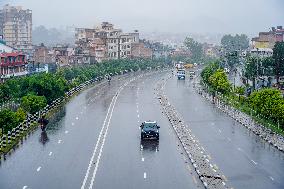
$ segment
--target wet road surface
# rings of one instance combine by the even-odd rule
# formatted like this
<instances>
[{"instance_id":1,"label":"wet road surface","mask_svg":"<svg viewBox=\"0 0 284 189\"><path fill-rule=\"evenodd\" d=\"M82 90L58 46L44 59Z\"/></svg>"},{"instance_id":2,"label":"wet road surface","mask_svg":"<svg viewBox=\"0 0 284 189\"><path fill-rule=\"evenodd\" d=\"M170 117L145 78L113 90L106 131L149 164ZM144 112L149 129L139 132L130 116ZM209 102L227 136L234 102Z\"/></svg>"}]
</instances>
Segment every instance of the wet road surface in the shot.
<instances>
[{"instance_id":1,"label":"wet road surface","mask_svg":"<svg viewBox=\"0 0 284 189\"><path fill-rule=\"evenodd\" d=\"M117 80L112 80L110 85L106 84L91 88L71 99L51 121L46 133L42 133L38 130L31 134L16 151L6 157L6 161L1 161L0 172L0 188L9 189L81 188L116 188L120 189L131 188L202 188L200 183L187 159L182 155L182 151L173 130L163 114L154 93L155 83L167 73L159 73L145 76L124 76ZM200 96L195 93L189 80L179 82L174 76L166 86L166 92L171 102L184 119L212 159L227 177L231 185L235 188L264 189L264 188L277 189L284 188L284 158L283 153L279 152L233 120L221 112ZM160 142L147 141L141 143L139 125L146 120L156 120L160 126Z\"/></svg>"},{"instance_id":2,"label":"wet road surface","mask_svg":"<svg viewBox=\"0 0 284 189\"><path fill-rule=\"evenodd\" d=\"M154 94L154 84L166 73L160 73L140 77L126 76L117 81L113 80L110 85L106 84L86 90L71 100L55 117L48 126L46 133L42 133L38 130L31 134L15 152L7 156L6 160L1 162L0 171L0 188L10 189L22 188L26 189L65 188L188 188L197 188L197 184L201 186L190 165L187 164L181 153L175 136L169 124L163 115ZM159 142L153 142L149 141L141 143L139 126L142 121L151 119L155 120L161 125Z\"/></svg>"},{"instance_id":3,"label":"wet road surface","mask_svg":"<svg viewBox=\"0 0 284 189\"><path fill-rule=\"evenodd\" d=\"M194 91L192 81L188 80L184 81L178 81L174 76L168 83L166 87L166 93L171 103L173 104L189 125L192 131L203 145L206 151L212 156L212 160L216 162L216 163L234 188L263 189L284 189L284 154L276 149L248 130L237 122L227 116L218 109L214 107L211 103L204 99Z\"/></svg>"}]
</instances>

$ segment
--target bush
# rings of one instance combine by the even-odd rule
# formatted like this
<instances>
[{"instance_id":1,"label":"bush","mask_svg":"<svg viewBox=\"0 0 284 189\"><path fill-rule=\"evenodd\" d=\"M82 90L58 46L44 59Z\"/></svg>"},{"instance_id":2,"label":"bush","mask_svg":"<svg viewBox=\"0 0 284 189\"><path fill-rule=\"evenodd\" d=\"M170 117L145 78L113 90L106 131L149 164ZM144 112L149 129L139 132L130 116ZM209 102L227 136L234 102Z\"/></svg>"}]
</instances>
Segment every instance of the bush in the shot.
<instances>
[{"instance_id":1,"label":"bush","mask_svg":"<svg viewBox=\"0 0 284 189\"><path fill-rule=\"evenodd\" d=\"M43 96L38 96L30 94L28 95L23 97L22 99L21 106L23 109L23 110L32 114L36 113L37 112L46 106L47 104L46 98Z\"/></svg>"},{"instance_id":2,"label":"bush","mask_svg":"<svg viewBox=\"0 0 284 189\"><path fill-rule=\"evenodd\" d=\"M3 133L6 133L11 130L19 124L19 120L17 118L16 113L10 110L6 109L5 109L1 111L0 112L0 128L1 128Z\"/></svg>"}]
</instances>

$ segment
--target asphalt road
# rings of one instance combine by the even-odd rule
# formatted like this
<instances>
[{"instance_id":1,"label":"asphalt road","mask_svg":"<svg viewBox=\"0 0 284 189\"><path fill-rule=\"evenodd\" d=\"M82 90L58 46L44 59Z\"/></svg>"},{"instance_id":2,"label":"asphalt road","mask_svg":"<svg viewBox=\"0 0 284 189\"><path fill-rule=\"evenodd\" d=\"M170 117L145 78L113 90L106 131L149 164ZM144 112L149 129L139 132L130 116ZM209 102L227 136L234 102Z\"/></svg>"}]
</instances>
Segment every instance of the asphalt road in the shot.
<instances>
[{"instance_id":1,"label":"asphalt road","mask_svg":"<svg viewBox=\"0 0 284 189\"><path fill-rule=\"evenodd\" d=\"M284 189L284 154L276 149L248 130L216 108L209 102L204 99L194 91L192 81L187 79L186 81L178 81L175 77L170 80L166 86L166 93L170 101L176 108L183 117L200 142L209 154L211 154L212 159L219 167L234 188L261 189Z\"/></svg>"},{"instance_id":2,"label":"asphalt road","mask_svg":"<svg viewBox=\"0 0 284 189\"><path fill-rule=\"evenodd\" d=\"M45 134L37 130L24 140L23 144L3 160L0 165L0 188L7 189L61 189L94 188L103 189L114 188L118 189L147 188L160 189L171 188L203 188L191 165L185 157L173 130L166 119L156 98L154 89L157 81L164 77L167 73L157 73L150 75L140 75L124 76L117 80L112 80L110 84L102 83L83 92L69 101L51 121ZM284 155L215 108L193 90L190 80L179 81L174 77L168 81L165 91L169 99L183 117L185 121L212 159L219 167L234 188L249 189L284 189ZM143 120L155 120L161 125L159 142L149 141L141 143L139 125Z\"/></svg>"},{"instance_id":3,"label":"asphalt road","mask_svg":"<svg viewBox=\"0 0 284 189\"><path fill-rule=\"evenodd\" d=\"M46 133L37 130L24 140L23 144L3 160L0 165L0 189L44 189L51 188L55 189L66 188L101 188L105 189L112 188L122 189L143 188L193 188L202 187L187 159L183 155L182 150L171 127L162 112L154 93L155 83L166 73L158 73L145 76L130 76L122 77L118 80L112 80L110 84L105 83L87 90L70 100L52 120L48 126ZM143 120L156 120L160 126L160 142L149 141L141 143L139 125Z\"/></svg>"}]
</instances>

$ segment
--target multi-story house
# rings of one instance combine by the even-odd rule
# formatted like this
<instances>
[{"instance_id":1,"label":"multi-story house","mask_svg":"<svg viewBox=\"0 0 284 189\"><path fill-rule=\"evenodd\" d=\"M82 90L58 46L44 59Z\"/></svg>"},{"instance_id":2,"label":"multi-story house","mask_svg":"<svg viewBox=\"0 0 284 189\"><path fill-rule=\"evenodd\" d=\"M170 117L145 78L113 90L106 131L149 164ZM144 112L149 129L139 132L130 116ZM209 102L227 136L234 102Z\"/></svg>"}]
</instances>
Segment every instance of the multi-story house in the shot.
<instances>
[{"instance_id":1,"label":"multi-story house","mask_svg":"<svg viewBox=\"0 0 284 189\"><path fill-rule=\"evenodd\" d=\"M3 37L7 44L8 45L20 51L30 54L32 54L32 11L28 9L24 10L21 6L13 6L5 5L1 11L0 12L0 35L3 35Z\"/></svg>"},{"instance_id":2,"label":"multi-story house","mask_svg":"<svg viewBox=\"0 0 284 189\"><path fill-rule=\"evenodd\" d=\"M85 53L85 56L94 56L96 61L100 62L107 59L117 59L131 57L131 48L132 44L139 43L139 34L137 30L132 33L123 33L121 29L114 28L113 24L107 22L103 22L100 27L93 29L84 28L80 28L76 29L76 43L75 41L76 47L76 53L79 54Z\"/></svg>"}]
</instances>

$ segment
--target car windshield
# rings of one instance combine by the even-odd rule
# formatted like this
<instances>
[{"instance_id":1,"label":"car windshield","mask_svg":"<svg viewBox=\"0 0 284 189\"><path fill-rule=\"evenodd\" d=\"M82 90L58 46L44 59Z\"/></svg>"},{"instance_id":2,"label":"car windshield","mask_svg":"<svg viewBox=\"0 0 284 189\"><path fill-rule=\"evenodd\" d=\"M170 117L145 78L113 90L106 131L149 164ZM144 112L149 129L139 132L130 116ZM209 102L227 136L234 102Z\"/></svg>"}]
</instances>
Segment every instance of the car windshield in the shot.
<instances>
[{"instance_id":1,"label":"car windshield","mask_svg":"<svg viewBox=\"0 0 284 189\"><path fill-rule=\"evenodd\" d=\"M157 129L157 124L155 123L144 123L143 128L145 130L150 130Z\"/></svg>"}]
</instances>

